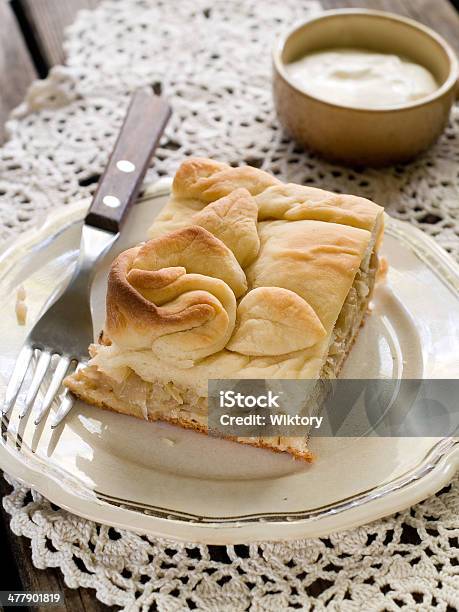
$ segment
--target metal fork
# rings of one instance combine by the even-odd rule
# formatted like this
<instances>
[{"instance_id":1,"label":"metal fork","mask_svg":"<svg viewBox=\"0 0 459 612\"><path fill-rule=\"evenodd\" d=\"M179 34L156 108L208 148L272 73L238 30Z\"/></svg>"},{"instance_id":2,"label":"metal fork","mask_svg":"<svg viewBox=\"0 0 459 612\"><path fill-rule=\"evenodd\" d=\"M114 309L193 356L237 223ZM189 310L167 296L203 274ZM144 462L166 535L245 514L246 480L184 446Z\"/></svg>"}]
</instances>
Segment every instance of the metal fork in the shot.
<instances>
[{"instance_id":1,"label":"metal fork","mask_svg":"<svg viewBox=\"0 0 459 612\"><path fill-rule=\"evenodd\" d=\"M82 367L87 357L88 346L94 337L89 301L90 288L99 262L119 237L121 226L139 190L151 157L157 146L171 113L171 109L165 100L154 95L150 89L144 88L134 94L118 138L83 225L80 252L76 267L68 285L61 294L51 298L44 313L29 333L20 352L7 388L2 408L2 416L7 415L14 406L35 353L39 355L25 399L19 410L19 418L24 418L34 406L34 422L37 426L49 409L60 388L72 362L76 362L76 369ZM73 396L66 389L61 397L60 405L51 420L51 427L56 427L67 415L73 404ZM50 383L41 401L36 403L36 398L51 364L53 355L58 355Z\"/></svg>"}]
</instances>

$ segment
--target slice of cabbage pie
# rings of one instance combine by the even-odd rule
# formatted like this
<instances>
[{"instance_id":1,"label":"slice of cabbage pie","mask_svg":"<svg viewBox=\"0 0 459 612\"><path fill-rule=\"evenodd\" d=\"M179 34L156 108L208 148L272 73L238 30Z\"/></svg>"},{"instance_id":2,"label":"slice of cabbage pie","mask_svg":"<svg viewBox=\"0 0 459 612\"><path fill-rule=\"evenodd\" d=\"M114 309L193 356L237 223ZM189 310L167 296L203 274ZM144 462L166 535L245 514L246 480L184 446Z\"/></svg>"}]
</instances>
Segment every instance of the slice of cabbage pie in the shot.
<instances>
[{"instance_id":1,"label":"slice of cabbage pie","mask_svg":"<svg viewBox=\"0 0 459 612\"><path fill-rule=\"evenodd\" d=\"M207 159L194 158L183 162L174 179L171 198L149 230L150 240L120 254L112 265L108 281L105 326L99 342L89 346L90 364L66 379L66 384L76 396L93 405L148 420L161 420L206 433L208 379L301 379L336 378L365 318L378 266L377 252L383 233L383 208L364 198L338 194L311 187L284 183L255 167L233 167ZM306 460L312 460L306 437L237 438L236 441L285 452Z\"/></svg>"}]
</instances>

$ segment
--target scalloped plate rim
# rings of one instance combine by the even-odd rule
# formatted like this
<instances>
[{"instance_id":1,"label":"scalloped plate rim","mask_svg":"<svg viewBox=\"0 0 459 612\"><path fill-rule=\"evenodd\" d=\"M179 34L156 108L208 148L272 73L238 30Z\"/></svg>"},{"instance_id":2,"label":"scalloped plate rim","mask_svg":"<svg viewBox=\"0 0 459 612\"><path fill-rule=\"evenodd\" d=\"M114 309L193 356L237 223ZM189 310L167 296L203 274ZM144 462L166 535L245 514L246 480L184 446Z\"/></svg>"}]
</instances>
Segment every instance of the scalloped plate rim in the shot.
<instances>
[{"instance_id":1,"label":"scalloped plate rim","mask_svg":"<svg viewBox=\"0 0 459 612\"><path fill-rule=\"evenodd\" d=\"M408 473L387 484L338 503L317 516L268 520L260 519L255 522L247 515L236 522L223 519L200 522L175 516L156 516L117 506L103 500L93 491L76 491L37 461L0 443L0 462L3 470L35 489L56 505L88 519L137 532L189 542L220 544L248 543L263 540L278 541L297 538L325 536L332 532L352 528L404 509L435 493L449 482L459 468L459 440L447 439L435 443L424 460ZM25 249L43 244L43 233L49 238L74 223L79 222L90 200L84 199L61 208L44 218L41 223L5 245L0 254L0 283L5 273L6 264L17 265ZM428 236L415 227L386 215L388 231L404 238L429 267L459 296L459 266ZM171 179L165 178L146 187L143 199L165 196L170 189ZM387 489L387 493L378 493L378 489Z\"/></svg>"}]
</instances>

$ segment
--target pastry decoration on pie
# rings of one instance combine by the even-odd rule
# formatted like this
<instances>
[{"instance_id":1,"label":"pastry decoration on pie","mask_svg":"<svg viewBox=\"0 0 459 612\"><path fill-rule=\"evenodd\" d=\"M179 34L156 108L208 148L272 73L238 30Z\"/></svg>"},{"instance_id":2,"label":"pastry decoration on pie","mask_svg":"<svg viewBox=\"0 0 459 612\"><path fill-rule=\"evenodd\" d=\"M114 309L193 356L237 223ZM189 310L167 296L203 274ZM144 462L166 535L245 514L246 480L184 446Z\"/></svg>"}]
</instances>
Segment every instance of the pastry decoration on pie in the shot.
<instances>
[{"instance_id":1,"label":"pastry decoration on pie","mask_svg":"<svg viewBox=\"0 0 459 612\"><path fill-rule=\"evenodd\" d=\"M65 383L80 399L103 408L149 420L163 420L202 432L207 432L207 384L209 379L312 379L337 377L364 319L378 268L377 252L383 235L383 208L366 199L294 184L285 184L261 170L250 167L235 168L207 159L185 160L174 177L171 198L149 229L150 241L121 253L112 265L108 281L105 325L100 342L90 346L90 364L67 378ZM312 460L306 438L270 437L264 438L239 438L235 441L290 453L300 459Z\"/></svg>"}]
</instances>

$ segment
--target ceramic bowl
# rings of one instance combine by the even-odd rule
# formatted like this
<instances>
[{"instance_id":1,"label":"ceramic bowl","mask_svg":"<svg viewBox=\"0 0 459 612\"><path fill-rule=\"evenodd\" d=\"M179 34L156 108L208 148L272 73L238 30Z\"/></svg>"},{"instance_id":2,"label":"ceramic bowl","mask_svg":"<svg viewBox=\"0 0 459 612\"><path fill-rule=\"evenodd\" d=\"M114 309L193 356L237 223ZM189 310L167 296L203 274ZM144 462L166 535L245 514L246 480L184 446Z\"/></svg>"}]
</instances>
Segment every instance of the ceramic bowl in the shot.
<instances>
[{"instance_id":1,"label":"ceramic bowl","mask_svg":"<svg viewBox=\"0 0 459 612\"><path fill-rule=\"evenodd\" d=\"M433 144L446 126L451 108L457 92L459 74L458 61L450 45L433 30L415 21L395 14L378 11L355 9L343 9L324 12L297 26L278 42L273 53L273 95L278 116L285 130L299 143L329 159L348 164L380 166L409 160ZM334 47L362 48L378 52L396 54L422 65L432 73L439 85L433 93L419 100L394 106L371 109L336 104L304 92L289 77L286 65L309 53Z\"/></svg>"}]
</instances>

